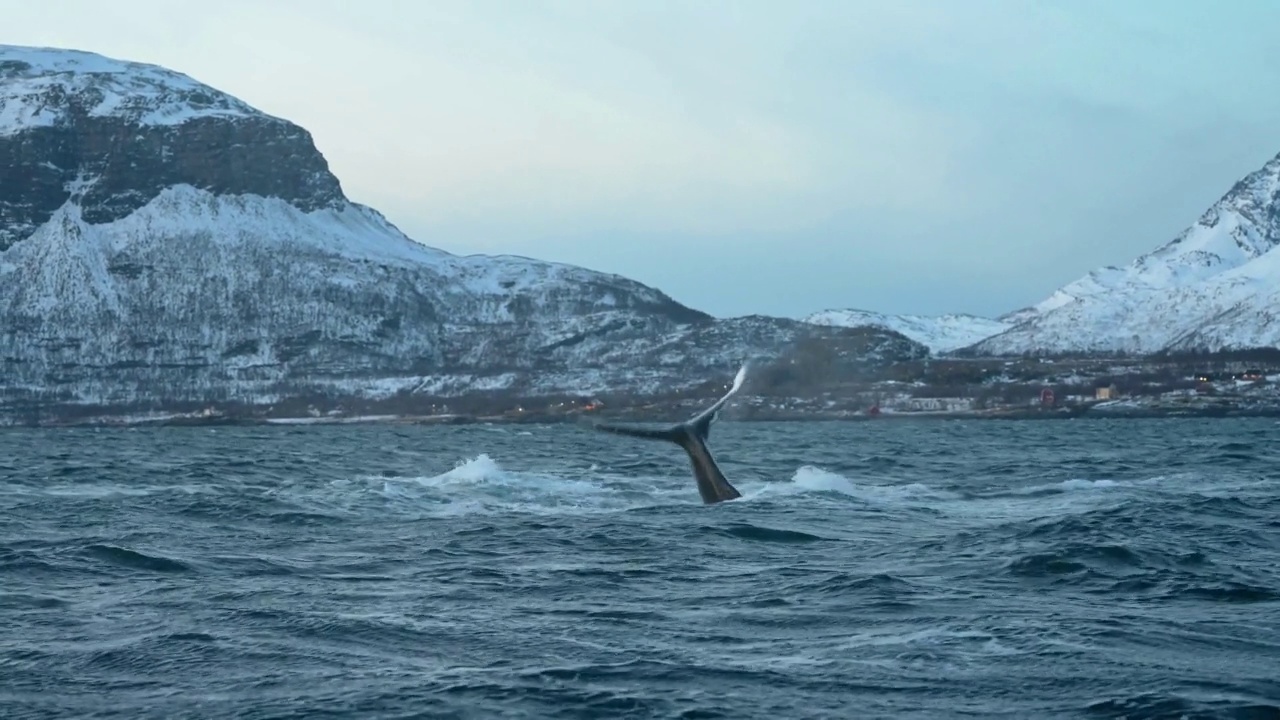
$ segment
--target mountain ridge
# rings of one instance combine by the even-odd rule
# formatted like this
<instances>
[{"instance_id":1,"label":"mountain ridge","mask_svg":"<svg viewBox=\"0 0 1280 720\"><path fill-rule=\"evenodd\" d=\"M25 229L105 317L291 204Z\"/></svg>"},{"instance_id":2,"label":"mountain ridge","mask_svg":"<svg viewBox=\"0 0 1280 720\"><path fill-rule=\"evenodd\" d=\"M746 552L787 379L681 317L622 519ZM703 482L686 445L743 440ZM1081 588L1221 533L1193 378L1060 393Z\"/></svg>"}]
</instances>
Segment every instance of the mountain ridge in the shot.
<instances>
[{"instance_id":1,"label":"mountain ridge","mask_svg":"<svg viewBox=\"0 0 1280 720\"><path fill-rule=\"evenodd\" d=\"M181 402L270 404L307 396L408 394L432 398L499 392L514 397L609 392L667 393L696 388L749 360L766 363L784 356L797 342L818 341L841 356L876 363L923 356L928 349L896 333L819 328L794 320L756 316L719 320L625 276L516 256L456 255L409 238L376 210L349 200L305 129L261 112L185 75L82 52L0 46L0 78L17 79L0 87L0 163L19 170L0 179L0 348L7 373L0 404L12 408L156 406ZM193 95L205 113L180 110Z\"/></svg>"},{"instance_id":2,"label":"mountain ridge","mask_svg":"<svg viewBox=\"0 0 1280 720\"><path fill-rule=\"evenodd\" d=\"M889 314L857 309L830 309L812 313L802 319L808 323L840 327L879 327L897 332L928 347L932 352L942 354L970 345L1007 329L1011 325L1000 321L964 313L951 313L939 315Z\"/></svg>"},{"instance_id":3,"label":"mountain ridge","mask_svg":"<svg viewBox=\"0 0 1280 720\"><path fill-rule=\"evenodd\" d=\"M1275 309L1280 307L1280 168L1279 154L1235 183L1193 223L1169 241L1123 265L1099 268L1054 291L1042 302L1006 316L1013 327L964 349L967 353L992 355L1091 352L1145 354L1167 351L1221 351L1280 346L1280 328Z\"/></svg>"}]
</instances>

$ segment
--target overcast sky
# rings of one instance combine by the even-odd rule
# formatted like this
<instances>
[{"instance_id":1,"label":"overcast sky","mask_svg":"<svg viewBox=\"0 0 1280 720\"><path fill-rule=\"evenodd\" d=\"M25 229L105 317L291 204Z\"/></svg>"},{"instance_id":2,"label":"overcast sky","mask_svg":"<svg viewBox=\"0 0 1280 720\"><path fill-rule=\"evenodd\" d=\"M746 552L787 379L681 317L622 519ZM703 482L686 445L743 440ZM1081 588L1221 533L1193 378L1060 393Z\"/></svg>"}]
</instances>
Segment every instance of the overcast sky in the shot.
<instances>
[{"instance_id":1,"label":"overcast sky","mask_svg":"<svg viewBox=\"0 0 1280 720\"><path fill-rule=\"evenodd\" d=\"M637 1L149 0L0 0L0 43L70 47L174 68L309 129L351 199L378 208L415 240L458 253L513 253L617 272L658 287L683 302L720 316L756 313L795 316L826 308L851 307L897 313L969 312L993 316L1029 304L1097 266L1123 263L1169 240L1242 177L1280 152L1280 65L1275 54L1280 2L1215 2L953 0Z\"/></svg>"}]
</instances>

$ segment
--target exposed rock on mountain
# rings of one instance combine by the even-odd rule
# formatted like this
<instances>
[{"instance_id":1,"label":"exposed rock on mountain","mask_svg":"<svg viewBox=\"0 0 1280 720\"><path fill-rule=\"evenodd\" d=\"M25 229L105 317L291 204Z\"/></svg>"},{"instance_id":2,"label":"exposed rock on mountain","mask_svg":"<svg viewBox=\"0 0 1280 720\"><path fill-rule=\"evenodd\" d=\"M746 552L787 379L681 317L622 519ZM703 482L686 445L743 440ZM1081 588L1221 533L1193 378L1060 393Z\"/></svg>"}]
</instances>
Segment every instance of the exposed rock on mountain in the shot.
<instances>
[{"instance_id":1,"label":"exposed rock on mountain","mask_svg":"<svg viewBox=\"0 0 1280 720\"><path fill-rule=\"evenodd\" d=\"M0 249L5 249L47 222L75 193L82 218L93 225L123 219L156 198L163 190L183 183L216 195L248 194L281 199L304 211L340 206L344 201L340 186L305 130L289 122L256 111L236 99L206 87L181 74L153 66L119 62L86 53L6 47L0 51L0 168Z\"/></svg>"}]
</instances>

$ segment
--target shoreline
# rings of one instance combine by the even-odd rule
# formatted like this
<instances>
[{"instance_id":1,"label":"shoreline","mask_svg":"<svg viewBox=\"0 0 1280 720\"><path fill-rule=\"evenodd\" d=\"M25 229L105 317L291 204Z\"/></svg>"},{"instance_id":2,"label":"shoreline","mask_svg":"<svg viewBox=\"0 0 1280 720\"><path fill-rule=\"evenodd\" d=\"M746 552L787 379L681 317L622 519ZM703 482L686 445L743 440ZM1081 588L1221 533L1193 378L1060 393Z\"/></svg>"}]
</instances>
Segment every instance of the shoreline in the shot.
<instances>
[{"instance_id":1,"label":"shoreline","mask_svg":"<svg viewBox=\"0 0 1280 720\"><path fill-rule=\"evenodd\" d=\"M376 415L277 417L160 413L132 415L106 415L56 419L39 423L9 422L0 427L34 429L80 428L179 427L297 427L343 425L589 425L597 418L601 421L646 424L666 424L686 419L673 414L629 413L624 412L588 416L582 413L568 414L526 413L519 415L437 415L381 414ZM883 412L875 417L861 411L839 412L787 412L753 413L749 417L723 418L728 422L751 423L806 422L879 422L971 420L1040 421L1087 419L1242 418L1251 417L1280 418L1280 407L1240 407L1219 406L1190 408L1127 407L1096 410L1091 408L1021 409L1016 410Z\"/></svg>"}]
</instances>

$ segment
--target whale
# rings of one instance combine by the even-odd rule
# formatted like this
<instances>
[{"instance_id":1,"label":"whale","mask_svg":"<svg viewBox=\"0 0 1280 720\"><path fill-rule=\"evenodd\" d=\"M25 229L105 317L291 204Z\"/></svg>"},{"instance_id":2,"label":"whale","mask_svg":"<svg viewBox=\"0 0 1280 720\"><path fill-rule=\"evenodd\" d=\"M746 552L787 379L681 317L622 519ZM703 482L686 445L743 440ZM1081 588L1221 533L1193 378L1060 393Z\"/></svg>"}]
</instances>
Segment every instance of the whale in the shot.
<instances>
[{"instance_id":1,"label":"whale","mask_svg":"<svg viewBox=\"0 0 1280 720\"><path fill-rule=\"evenodd\" d=\"M717 401L688 420L663 428L651 428L605 423L597 423L592 427L603 432L643 439L668 441L680 446L688 455L697 487L703 503L709 505L739 498L741 494L727 479L717 464L708 444L711 426L727 402L741 387L746 376L747 369L744 364L738 371L729 390Z\"/></svg>"}]
</instances>

